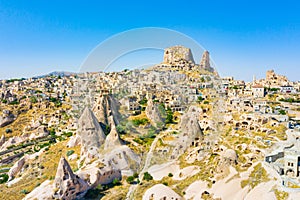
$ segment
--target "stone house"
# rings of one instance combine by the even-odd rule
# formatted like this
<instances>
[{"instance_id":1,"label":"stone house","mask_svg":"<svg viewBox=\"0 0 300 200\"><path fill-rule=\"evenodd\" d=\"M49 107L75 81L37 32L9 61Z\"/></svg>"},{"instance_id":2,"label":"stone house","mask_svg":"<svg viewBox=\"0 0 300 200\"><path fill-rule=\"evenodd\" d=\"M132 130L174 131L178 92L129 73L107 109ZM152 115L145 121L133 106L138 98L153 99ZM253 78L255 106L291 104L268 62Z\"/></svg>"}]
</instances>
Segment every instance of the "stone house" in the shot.
<instances>
[{"instance_id":1,"label":"stone house","mask_svg":"<svg viewBox=\"0 0 300 200\"><path fill-rule=\"evenodd\" d=\"M265 95L265 88L261 85L256 85L252 86L253 97L256 98L263 98Z\"/></svg>"}]
</instances>

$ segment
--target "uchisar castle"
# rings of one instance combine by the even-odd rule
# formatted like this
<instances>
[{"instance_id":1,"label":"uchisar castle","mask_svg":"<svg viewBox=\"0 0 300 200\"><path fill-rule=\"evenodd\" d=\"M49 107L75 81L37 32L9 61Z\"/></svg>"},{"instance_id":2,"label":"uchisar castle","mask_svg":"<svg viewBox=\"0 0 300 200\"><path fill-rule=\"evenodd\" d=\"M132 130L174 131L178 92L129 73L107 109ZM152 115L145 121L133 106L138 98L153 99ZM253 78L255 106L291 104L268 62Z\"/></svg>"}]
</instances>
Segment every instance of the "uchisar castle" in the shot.
<instances>
[{"instance_id":1,"label":"uchisar castle","mask_svg":"<svg viewBox=\"0 0 300 200\"><path fill-rule=\"evenodd\" d=\"M195 62L191 49L181 46L165 48L163 62L146 69L125 70L118 72L62 73L58 75L52 74L36 78L0 80L0 199L10 200L25 199L93 199L164 200L203 199L300 199L300 98L299 93L300 83L289 81L287 77L276 74L273 70L267 71L266 78L249 82L228 77L220 77L211 61L209 52L205 50L199 63Z\"/></svg>"}]
</instances>

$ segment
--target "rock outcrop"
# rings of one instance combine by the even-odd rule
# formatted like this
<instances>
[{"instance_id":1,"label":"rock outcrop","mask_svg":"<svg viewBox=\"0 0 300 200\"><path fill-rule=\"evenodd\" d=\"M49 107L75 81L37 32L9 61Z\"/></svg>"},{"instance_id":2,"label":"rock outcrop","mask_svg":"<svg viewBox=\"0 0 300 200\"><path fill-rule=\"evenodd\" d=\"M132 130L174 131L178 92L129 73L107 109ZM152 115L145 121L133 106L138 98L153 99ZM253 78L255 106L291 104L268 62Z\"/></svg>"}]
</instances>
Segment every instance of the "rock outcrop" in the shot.
<instances>
[{"instance_id":1,"label":"rock outcrop","mask_svg":"<svg viewBox=\"0 0 300 200\"><path fill-rule=\"evenodd\" d=\"M128 146L124 145L123 145L116 148L112 149L108 152L106 152L102 155L101 156L99 160L107 166L112 168L121 170L122 174L126 176L130 176L139 169L139 166L141 161L140 157L131 150Z\"/></svg>"},{"instance_id":2,"label":"rock outcrop","mask_svg":"<svg viewBox=\"0 0 300 200\"><path fill-rule=\"evenodd\" d=\"M154 103L152 99L149 99L147 103L147 106L145 111L146 115L150 120L152 124L153 124L157 127L164 124L165 119L163 119L160 113L157 105L155 104Z\"/></svg>"},{"instance_id":3,"label":"rock outcrop","mask_svg":"<svg viewBox=\"0 0 300 200\"><path fill-rule=\"evenodd\" d=\"M7 110L3 110L3 113L1 117L0 115L0 127L3 127L8 125L15 121L16 117L10 112L12 111Z\"/></svg>"},{"instance_id":4,"label":"rock outcrop","mask_svg":"<svg viewBox=\"0 0 300 200\"><path fill-rule=\"evenodd\" d=\"M29 137L30 140L35 139L41 138L45 137L49 135L49 131L48 131L47 127L42 125L43 126L40 126L34 131L33 132Z\"/></svg>"},{"instance_id":5,"label":"rock outcrop","mask_svg":"<svg viewBox=\"0 0 300 200\"><path fill-rule=\"evenodd\" d=\"M266 73L266 82L269 86L270 87L276 87L284 85L288 85L289 81L287 77L282 75L279 75L274 72L274 70L268 70Z\"/></svg>"},{"instance_id":6,"label":"rock outcrop","mask_svg":"<svg viewBox=\"0 0 300 200\"><path fill-rule=\"evenodd\" d=\"M210 62L209 52L208 51L204 51L203 56L202 54L202 58L200 62L200 68L211 72L214 72L214 69L211 67Z\"/></svg>"},{"instance_id":7,"label":"rock outcrop","mask_svg":"<svg viewBox=\"0 0 300 200\"><path fill-rule=\"evenodd\" d=\"M106 126L109 125L109 119L107 119L111 116L113 116L115 124L119 124L120 114L118 113L118 109L120 105L120 103L113 97L109 95L104 95L99 98L98 99L92 110L95 114L95 115L99 122Z\"/></svg>"},{"instance_id":8,"label":"rock outcrop","mask_svg":"<svg viewBox=\"0 0 300 200\"><path fill-rule=\"evenodd\" d=\"M1 137L0 142L0 149L1 147L5 142L5 137L4 133Z\"/></svg>"},{"instance_id":9,"label":"rock outcrop","mask_svg":"<svg viewBox=\"0 0 300 200\"><path fill-rule=\"evenodd\" d=\"M104 125L108 125L107 117L108 117L107 115L109 111L109 104L108 100L107 95L103 96L100 96L102 97L98 98L96 103L92 109L98 121L104 124Z\"/></svg>"},{"instance_id":10,"label":"rock outcrop","mask_svg":"<svg viewBox=\"0 0 300 200\"><path fill-rule=\"evenodd\" d=\"M41 200L48 200L53 199L53 193L54 188L53 185L50 180L45 180L41 185L37 187L31 192L27 195L25 196L24 200L30 200L34 199Z\"/></svg>"},{"instance_id":11,"label":"rock outcrop","mask_svg":"<svg viewBox=\"0 0 300 200\"><path fill-rule=\"evenodd\" d=\"M71 136L71 137L67 144L67 147L70 148L74 147L80 144L81 143L81 139L79 135L78 134Z\"/></svg>"},{"instance_id":12,"label":"rock outcrop","mask_svg":"<svg viewBox=\"0 0 300 200\"><path fill-rule=\"evenodd\" d=\"M80 169L77 173L80 178L84 180L89 184L90 188L93 188L99 185L99 184L103 185L107 184L112 183L114 179L122 180L121 170L110 168L112 167L104 167L102 166L98 167L103 163L95 162L91 164L86 166L82 169Z\"/></svg>"},{"instance_id":13,"label":"rock outcrop","mask_svg":"<svg viewBox=\"0 0 300 200\"><path fill-rule=\"evenodd\" d=\"M111 129L109 134L107 135L104 145L104 149L106 150L113 149L117 147L122 145L123 143L121 139L120 138L115 125L113 118L113 115L112 117L111 115L109 120L111 125L110 126Z\"/></svg>"},{"instance_id":14,"label":"rock outcrop","mask_svg":"<svg viewBox=\"0 0 300 200\"><path fill-rule=\"evenodd\" d=\"M220 158L217 167L216 171L219 173L222 173L226 171L231 166L233 166L237 164L238 162L238 157L236 151L232 149L226 149L220 153Z\"/></svg>"},{"instance_id":15,"label":"rock outcrop","mask_svg":"<svg viewBox=\"0 0 300 200\"><path fill-rule=\"evenodd\" d=\"M238 157L236 151L232 149L226 149L222 155L221 158L221 163L228 165L238 164L237 163Z\"/></svg>"},{"instance_id":16,"label":"rock outcrop","mask_svg":"<svg viewBox=\"0 0 300 200\"><path fill-rule=\"evenodd\" d=\"M181 119L180 125L180 129L184 136L187 135L191 138L193 139L198 138L203 139L203 134L201 128L199 124L199 120L200 110L198 107L192 106L191 106L188 111L188 112L183 115Z\"/></svg>"},{"instance_id":17,"label":"rock outcrop","mask_svg":"<svg viewBox=\"0 0 300 200\"><path fill-rule=\"evenodd\" d=\"M195 63L194 62L193 56L190 49L182 46L173 46L175 47L170 47L165 49L164 54L164 59L163 63L170 64L175 64L183 60L191 63Z\"/></svg>"},{"instance_id":18,"label":"rock outcrop","mask_svg":"<svg viewBox=\"0 0 300 200\"><path fill-rule=\"evenodd\" d=\"M175 142L175 147L172 154L171 158L175 158L177 157L186 151L186 149L192 146L198 146L199 144L203 139L203 133L200 126L199 121L199 116L201 112L200 108L199 108L195 106L191 106L187 112L181 117L180 128L180 134L179 134L177 139Z\"/></svg>"},{"instance_id":19,"label":"rock outcrop","mask_svg":"<svg viewBox=\"0 0 300 200\"><path fill-rule=\"evenodd\" d=\"M89 188L89 186L86 182L76 175L73 172L69 164L63 156L60 160L57 170L54 182L55 191L53 197L59 199L64 199L68 200L81 198L85 195Z\"/></svg>"},{"instance_id":20,"label":"rock outcrop","mask_svg":"<svg viewBox=\"0 0 300 200\"><path fill-rule=\"evenodd\" d=\"M24 156L14 164L13 167L11 167L8 173L9 178L9 182L11 180L20 172L24 165L26 160L26 156Z\"/></svg>"},{"instance_id":21,"label":"rock outcrop","mask_svg":"<svg viewBox=\"0 0 300 200\"><path fill-rule=\"evenodd\" d=\"M97 153L99 148L104 142L106 137L97 119L91 110L87 107L86 107L83 112L78 122L78 135L80 136L81 140L81 156L89 158L93 158Z\"/></svg>"},{"instance_id":22,"label":"rock outcrop","mask_svg":"<svg viewBox=\"0 0 300 200\"><path fill-rule=\"evenodd\" d=\"M147 190L143 196L143 200L150 200L148 199L159 200L163 199L166 200L180 200L184 199L170 188L162 184L157 184Z\"/></svg>"}]
</instances>

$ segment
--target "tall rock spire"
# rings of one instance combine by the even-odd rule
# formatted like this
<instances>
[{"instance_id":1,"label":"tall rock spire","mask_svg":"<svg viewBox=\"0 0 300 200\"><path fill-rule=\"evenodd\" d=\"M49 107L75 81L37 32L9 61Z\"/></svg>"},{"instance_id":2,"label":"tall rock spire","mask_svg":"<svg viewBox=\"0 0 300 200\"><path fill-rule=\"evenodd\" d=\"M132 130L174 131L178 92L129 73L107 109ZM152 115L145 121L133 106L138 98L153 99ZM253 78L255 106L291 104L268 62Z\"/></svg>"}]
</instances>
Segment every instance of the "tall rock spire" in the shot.
<instances>
[{"instance_id":1,"label":"tall rock spire","mask_svg":"<svg viewBox=\"0 0 300 200\"><path fill-rule=\"evenodd\" d=\"M212 72L215 70L211 67L210 62L209 52L208 51L204 51L203 56L202 54L202 58L200 62L200 68L208 71Z\"/></svg>"},{"instance_id":2,"label":"tall rock spire","mask_svg":"<svg viewBox=\"0 0 300 200\"><path fill-rule=\"evenodd\" d=\"M88 184L83 180L73 173L73 172L69 164L64 157L61 157L58 166L54 182L55 189L54 198L61 199L67 199L65 200L71 199L69 200L83 197L89 188Z\"/></svg>"},{"instance_id":3,"label":"tall rock spire","mask_svg":"<svg viewBox=\"0 0 300 200\"><path fill-rule=\"evenodd\" d=\"M81 138L81 145L82 143L81 153L82 155L88 151L88 149L93 148L99 148L104 142L106 137L96 117L91 110L87 107L86 107L81 116L78 122L78 132Z\"/></svg>"},{"instance_id":4,"label":"tall rock spire","mask_svg":"<svg viewBox=\"0 0 300 200\"><path fill-rule=\"evenodd\" d=\"M108 150L109 149L113 149L117 147L122 145L122 140L121 140L117 131L116 126L112 115L111 117L110 115L109 119L110 123L110 127L111 129L109 134L107 135L106 140L104 145L104 149Z\"/></svg>"}]
</instances>

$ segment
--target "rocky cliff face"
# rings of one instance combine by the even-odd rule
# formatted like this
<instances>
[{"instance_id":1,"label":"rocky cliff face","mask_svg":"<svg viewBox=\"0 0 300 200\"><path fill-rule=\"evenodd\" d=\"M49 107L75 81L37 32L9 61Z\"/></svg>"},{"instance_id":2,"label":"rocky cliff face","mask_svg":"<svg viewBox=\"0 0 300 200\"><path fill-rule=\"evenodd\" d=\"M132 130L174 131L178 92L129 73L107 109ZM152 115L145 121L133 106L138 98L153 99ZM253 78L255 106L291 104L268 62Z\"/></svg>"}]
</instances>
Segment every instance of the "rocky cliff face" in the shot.
<instances>
[{"instance_id":1,"label":"rocky cliff face","mask_svg":"<svg viewBox=\"0 0 300 200\"><path fill-rule=\"evenodd\" d=\"M190 147L193 143L198 142L203 140L203 133L199 124L199 117L201 109L195 106L191 106L187 112L182 116L180 124L180 133L178 137L172 154L172 158L176 158L177 157L186 151L186 149Z\"/></svg>"},{"instance_id":2,"label":"rocky cliff face","mask_svg":"<svg viewBox=\"0 0 300 200\"><path fill-rule=\"evenodd\" d=\"M276 86L287 85L289 81L287 77L282 75L279 75L274 72L274 70L268 70L266 73L266 82L271 86L269 87L274 86Z\"/></svg>"},{"instance_id":3,"label":"rocky cliff face","mask_svg":"<svg viewBox=\"0 0 300 200\"><path fill-rule=\"evenodd\" d=\"M208 51L204 51L203 56L202 54L202 58L200 62L200 68L208 71L212 72L215 70L211 67L210 62L209 52Z\"/></svg>"},{"instance_id":4,"label":"rocky cliff face","mask_svg":"<svg viewBox=\"0 0 300 200\"><path fill-rule=\"evenodd\" d=\"M191 63L195 63L194 62L193 56L190 49L182 46L173 46L175 47L166 48L164 52L164 60L163 62L167 64L174 64L178 63L178 62L183 60Z\"/></svg>"},{"instance_id":5,"label":"rocky cliff face","mask_svg":"<svg viewBox=\"0 0 300 200\"><path fill-rule=\"evenodd\" d=\"M1 117L0 115L0 127L3 127L8 125L14 121L15 121L16 117L10 112L12 111L7 110L3 110L3 113Z\"/></svg>"},{"instance_id":6,"label":"rocky cliff face","mask_svg":"<svg viewBox=\"0 0 300 200\"><path fill-rule=\"evenodd\" d=\"M69 164L63 156L60 160L57 170L54 182L55 192L53 196L58 199L64 199L69 200L83 197L88 190L89 188L88 184L83 180L73 173L73 172Z\"/></svg>"},{"instance_id":7,"label":"rocky cliff face","mask_svg":"<svg viewBox=\"0 0 300 200\"><path fill-rule=\"evenodd\" d=\"M153 124L157 127L161 125L159 124L163 125L165 120L162 117L160 113L157 105L155 104L154 103L152 99L149 99L147 103L147 106L145 111L146 115L150 120L152 124Z\"/></svg>"},{"instance_id":8,"label":"rocky cliff face","mask_svg":"<svg viewBox=\"0 0 300 200\"><path fill-rule=\"evenodd\" d=\"M26 156L23 157L14 164L13 167L12 166L8 173L9 179L9 181L13 179L21 170L25 163L26 157Z\"/></svg>"},{"instance_id":9,"label":"rocky cliff face","mask_svg":"<svg viewBox=\"0 0 300 200\"><path fill-rule=\"evenodd\" d=\"M108 118L107 114L109 113L109 104L107 96L101 96L97 101L92 110L93 110L98 121L104 124L104 125L108 125L107 116Z\"/></svg>"},{"instance_id":10,"label":"rocky cliff face","mask_svg":"<svg viewBox=\"0 0 300 200\"><path fill-rule=\"evenodd\" d=\"M120 105L118 101L113 97L109 95L106 95L99 97L96 104L94 105L93 110L98 121L104 125L110 125L108 119L111 116L113 116L114 120L117 123L115 124L119 124L120 114L118 113L118 109Z\"/></svg>"},{"instance_id":11,"label":"rocky cliff face","mask_svg":"<svg viewBox=\"0 0 300 200\"><path fill-rule=\"evenodd\" d=\"M201 128L199 124L199 120L200 110L198 107L192 106L191 106L188 111L188 112L183 115L181 119L180 126L181 133L185 136L186 135L190 136L188 137L191 138L199 138L203 139L203 134Z\"/></svg>"},{"instance_id":12,"label":"rocky cliff face","mask_svg":"<svg viewBox=\"0 0 300 200\"><path fill-rule=\"evenodd\" d=\"M97 153L99 148L104 142L106 137L97 119L93 113L90 109L86 107L81 116L78 122L78 133L81 139L81 146L82 144L81 151L81 156L83 157L87 157L92 158Z\"/></svg>"},{"instance_id":13,"label":"rocky cliff face","mask_svg":"<svg viewBox=\"0 0 300 200\"><path fill-rule=\"evenodd\" d=\"M104 148L106 150L115 148L121 146L123 143L120 138L119 136L119 132L118 134L115 123L113 119L113 116L110 116L109 120L110 122L110 128L111 128L110 132L107 136L105 141Z\"/></svg>"}]
</instances>

